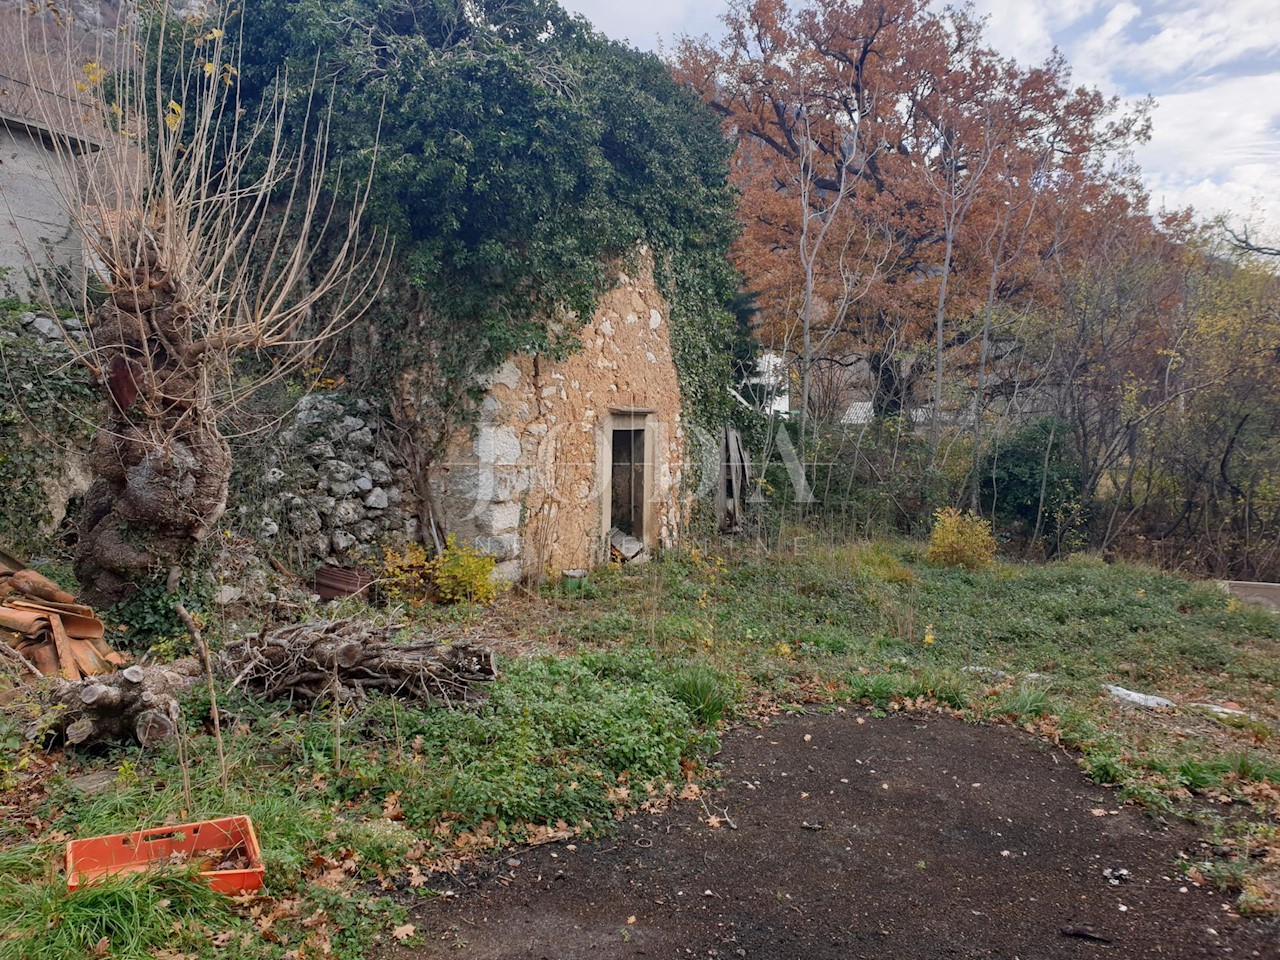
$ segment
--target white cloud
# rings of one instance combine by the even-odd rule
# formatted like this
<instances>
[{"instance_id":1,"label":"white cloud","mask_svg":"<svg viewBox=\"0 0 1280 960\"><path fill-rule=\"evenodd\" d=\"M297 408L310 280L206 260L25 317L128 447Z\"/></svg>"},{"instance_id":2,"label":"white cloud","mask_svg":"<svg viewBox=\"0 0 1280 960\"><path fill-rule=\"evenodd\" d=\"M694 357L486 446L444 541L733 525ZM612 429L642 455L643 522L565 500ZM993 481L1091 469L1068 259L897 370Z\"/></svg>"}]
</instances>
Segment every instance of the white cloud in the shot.
<instances>
[{"instance_id":1,"label":"white cloud","mask_svg":"<svg viewBox=\"0 0 1280 960\"><path fill-rule=\"evenodd\" d=\"M1155 7L1144 20L1153 32L1145 38L1126 43L1116 52L1124 57L1126 70L1176 82L1216 71L1246 57L1265 57L1280 51L1280 21L1275 0L1197 0L1179 9L1168 12Z\"/></svg>"},{"instance_id":2,"label":"white cloud","mask_svg":"<svg viewBox=\"0 0 1280 960\"><path fill-rule=\"evenodd\" d=\"M728 5L721 3L709 3L696 0L648 0L642 3L620 3L615 0L561 0L563 6L571 12L583 14L599 30L613 39L629 41L633 45L646 50L657 50L660 46L671 47L676 36L685 33L694 35L719 32L718 16Z\"/></svg>"},{"instance_id":3,"label":"white cloud","mask_svg":"<svg viewBox=\"0 0 1280 960\"><path fill-rule=\"evenodd\" d=\"M1271 225L1280 225L1280 71L1259 76L1238 77L1207 83L1198 90L1161 96L1155 115L1152 140L1137 153L1156 203L1163 201L1171 207L1193 203L1204 215L1229 212L1242 217L1254 206Z\"/></svg>"}]
</instances>

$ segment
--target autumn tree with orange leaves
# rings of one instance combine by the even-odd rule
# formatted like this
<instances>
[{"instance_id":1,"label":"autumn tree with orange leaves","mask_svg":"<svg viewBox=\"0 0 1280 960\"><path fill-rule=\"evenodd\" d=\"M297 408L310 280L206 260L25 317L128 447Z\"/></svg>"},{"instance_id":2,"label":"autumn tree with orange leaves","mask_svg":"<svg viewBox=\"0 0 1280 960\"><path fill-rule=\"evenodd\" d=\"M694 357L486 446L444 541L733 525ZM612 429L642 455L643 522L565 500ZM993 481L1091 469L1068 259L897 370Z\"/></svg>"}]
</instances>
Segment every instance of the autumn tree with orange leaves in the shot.
<instances>
[{"instance_id":1,"label":"autumn tree with orange leaves","mask_svg":"<svg viewBox=\"0 0 1280 960\"><path fill-rule=\"evenodd\" d=\"M1059 56L1029 70L997 55L983 40L982 23L964 8L935 12L923 0L823 1L795 8L782 0L735 2L723 19L728 33L722 42L686 41L677 54L676 71L720 113L738 148L732 175L741 195L742 234L734 258L762 307L761 341L788 356L802 385L816 366L836 365L865 370L874 410L882 418L925 403L924 380L932 372L932 447L936 450L947 363L968 375L978 362L976 345L991 335L991 305L1031 301L1041 292L1045 261L1061 238L1037 196L1104 175L1109 155L1145 133L1142 115L1116 116L1117 104L1094 91L1071 88L1068 68ZM804 245L817 219L825 241L817 253Z\"/></svg>"}]
</instances>

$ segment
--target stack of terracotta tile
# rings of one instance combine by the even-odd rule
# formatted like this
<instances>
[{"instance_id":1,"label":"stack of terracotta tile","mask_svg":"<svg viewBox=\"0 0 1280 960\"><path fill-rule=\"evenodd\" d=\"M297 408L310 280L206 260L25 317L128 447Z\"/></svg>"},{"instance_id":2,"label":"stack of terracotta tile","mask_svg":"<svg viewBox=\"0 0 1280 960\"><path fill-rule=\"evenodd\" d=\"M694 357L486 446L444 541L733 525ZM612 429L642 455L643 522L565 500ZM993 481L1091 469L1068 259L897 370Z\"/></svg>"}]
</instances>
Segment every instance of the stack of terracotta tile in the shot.
<instances>
[{"instance_id":1,"label":"stack of terracotta tile","mask_svg":"<svg viewBox=\"0 0 1280 960\"><path fill-rule=\"evenodd\" d=\"M16 569L0 560L0 640L21 654L44 676L58 676L74 681L90 676L112 673L127 659L104 642L104 626L90 607L76 603L74 597L43 576L29 569Z\"/></svg>"}]
</instances>

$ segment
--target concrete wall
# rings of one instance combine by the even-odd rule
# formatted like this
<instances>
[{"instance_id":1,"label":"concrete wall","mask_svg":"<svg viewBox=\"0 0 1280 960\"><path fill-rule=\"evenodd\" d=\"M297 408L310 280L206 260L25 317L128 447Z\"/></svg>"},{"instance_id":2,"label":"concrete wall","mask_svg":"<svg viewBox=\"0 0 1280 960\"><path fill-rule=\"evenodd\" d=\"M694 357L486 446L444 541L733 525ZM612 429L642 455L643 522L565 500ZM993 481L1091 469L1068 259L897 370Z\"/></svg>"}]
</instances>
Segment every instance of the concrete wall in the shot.
<instances>
[{"instance_id":1,"label":"concrete wall","mask_svg":"<svg viewBox=\"0 0 1280 960\"><path fill-rule=\"evenodd\" d=\"M634 275L622 275L616 287L603 297L594 317L580 332L582 347L560 363L529 356L514 357L491 377L478 428L460 432L452 442L444 464L433 472L434 492L448 530L498 556L503 577L555 575L564 569L588 568L608 559L607 546L611 430L642 428L645 432L644 540L649 547L675 541L688 510L682 491L686 446L677 375L669 342L667 306L655 287L650 255L642 250Z\"/></svg>"},{"instance_id":2,"label":"concrete wall","mask_svg":"<svg viewBox=\"0 0 1280 960\"><path fill-rule=\"evenodd\" d=\"M31 299L39 294L39 286L32 283L32 257L40 268L81 270L83 261L81 238L71 219L57 185L62 182L58 156L37 132L0 118L0 269L7 268L0 280L0 294Z\"/></svg>"}]
</instances>

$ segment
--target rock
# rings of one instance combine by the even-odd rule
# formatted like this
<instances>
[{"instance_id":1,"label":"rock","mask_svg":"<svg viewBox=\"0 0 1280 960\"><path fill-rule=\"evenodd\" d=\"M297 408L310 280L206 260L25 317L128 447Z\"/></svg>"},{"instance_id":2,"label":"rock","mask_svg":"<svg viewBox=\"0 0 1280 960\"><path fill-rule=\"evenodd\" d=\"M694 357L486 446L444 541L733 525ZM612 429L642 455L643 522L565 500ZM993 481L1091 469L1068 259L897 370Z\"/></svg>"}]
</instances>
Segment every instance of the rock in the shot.
<instances>
[{"instance_id":1,"label":"rock","mask_svg":"<svg viewBox=\"0 0 1280 960\"><path fill-rule=\"evenodd\" d=\"M352 433L365 427L365 421L359 418L348 415L332 423L328 431L330 438L336 441L349 437Z\"/></svg>"},{"instance_id":2,"label":"rock","mask_svg":"<svg viewBox=\"0 0 1280 960\"><path fill-rule=\"evenodd\" d=\"M1252 717L1248 712L1243 710L1210 703L1191 703L1187 705L1190 708L1203 710L1219 716L1246 717Z\"/></svg>"},{"instance_id":3,"label":"rock","mask_svg":"<svg viewBox=\"0 0 1280 960\"><path fill-rule=\"evenodd\" d=\"M318 440L306 446L306 452L307 456L314 460L322 461L331 460L336 456L333 444L324 440Z\"/></svg>"},{"instance_id":4,"label":"rock","mask_svg":"<svg viewBox=\"0 0 1280 960\"><path fill-rule=\"evenodd\" d=\"M389 502L387 494L381 487L372 490L364 500L365 506L372 509L384 509L388 506Z\"/></svg>"},{"instance_id":5,"label":"rock","mask_svg":"<svg viewBox=\"0 0 1280 960\"><path fill-rule=\"evenodd\" d=\"M265 538L273 537L279 533L279 524L273 519L266 517L261 520L259 524L259 535Z\"/></svg>"},{"instance_id":6,"label":"rock","mask_svg":"<svg viewBox=\"0 0 1280 960\"><path fill-rule=\"evenodd\" d=\"M24 326L30 326L37 320L38 316L36 313L28 311L19 314L18 321Z\"/></svg>"},{"instance_id":7,"label":"rock","mask_svg":"<svg viewBox=\"0 0 1280 960\"><path fill-rule=\"evenodd\" d=\"M331 537L332 546L335 551L341 553L348 550L358 542L356 537L348 531L339 529L334 531Z\"/></svg>"},{"instance_id":8,"label":"rock","mask_svg":"<svg viewBox=\"0 0 1280 960\"><path fill-rule=\"evenodd\" d=\"M55 320L46 316L37 316L31 324L32 328L40 335L48 339L61 339L63 335L61 328Z\"/></svg>"},{"instance_id":9,"label":"rock","mask_svg":"<svg viewBox=\"0 0 1280 960\"><path fill-rule=\"evenodd\" d=\"M353 481L357 474L356 468L351 464L339 459L331 459L326 461L320 469L320 477L332 483Z\"/></svg>"},{"instance_id":10,"label":"rock","mask_svg":"<svg viewBox=\"0 0 1280 960\"><path fill-rule=\"evenodd\" d=\"M392 472L386 463L381 460L373 460L367 465L367 469L372 480L378 485L382 485L389 484L393 478Z\"/></svg>"},{"instance_id":11,"label":"rock","mask_svg":"<svg viewBox=\"0 0 1280 960\"><path fill-rule=\"evenodd\" d=\"M336 497L328 496L318 497L311 501L311 505L321 514L326 516L330 515L335 511L337 503Z\"/></svg>"},{"instance_id":12,"label":"rock","mask_svg":"<svg viewBox=\"0 0 1280 960\"><path fill-rule=\"evenodd\" d=\"M1172 701L1162 697L1134 692L1118 686L1108 684L1103 687L1112 697L1122 702L1148 709L1161 709L1176 708L1177 704Z\"/></svg>"},{"instance_id":13,"label":"rock","mask_svg":"<svg viewBox=\"0 0 1280 960\"><path fill-rule=\"evenodd\" d=\"M373 490L375 485L372 478L367 472L357 477L355 481L355 486L357 490L363 493L368 493Z\"/></svg>"},{"instance_id":14,"label":"rock","mask_svg":"<svg viewBox=\"0 0 1280 960\"><path fill-rule=\"evenodd\" d=\"M272 485L276 484L285 477L285 472L281 469L277 467L273 467L268 470L264 476L264 481L268 484Z\"/></svg>"},{"instance_id":15,"label":"rock","mask_svg":"<svg viewBox=\"0 0 1280 960\"><path fill-rule=\"evenodd\" d=\"M117 779L117 771L108 769L95 771L69 780L66 784L74 791L85 796L93 796L101 794L115 786Z\"/></svg>"},{"instance_id":16,"label":"rock","mask_svg":"<svg viewBox=\"0 0 1280 960\"><path fill-rule=\"evenodd\" d=\"M215 594L215 602L222 607L233 603L239 600L243 596L243 592L239 587L232 585L222 585Z\"/></svg>"},{"instance_id":17,"label":"rock","mask_svg":"<svg viewBox=\"0 0 1280 960\"><path fill-rule=\"evenodd\" d=\"M999 680L1007 679L1010 675L1004 671L991 667L975 665L961 667L962 672L977 674L994 679Z\"/></svg>"},{"instance_id":18,"label":"rock","mask_svg":"<svg viewBox=\"0 0 1280 960\"><path fill-rule=\"evenodd\" d=\"M295 511L290 514L290 526L295 532L306 535L319 533L323 527L323 522L317 510L309 506L305 506Z\"/></svg>"},{"instance_id":19,"label":"rock","mask_svg":"<svg viewBox=\"0 0 1280 960\"><path fill-rule=\"evenodd\" d=\"M343 481L341 482L332 482L327 484L328 490L336 497L349 497L359 492L358 484L354 481Z\"/></svg>"},{"instance_id":20,"label":"rock","mask_svg":"<svg viewBox=\"0 0 1280 960\"><path fill-rule=\"evenodd\" d=\"M346 438L347 443L356 448L363 449L371 448L374 444L374 437L372 432L368 427L364 427L351 432Z\"/></svg>"},{"instance_id":21,"label":"rock","mask_svg":"<svg viewBox=\"0 0 1280 960\"><path fill-rule=\"evenodd\" d=\"M356 500L342 500L333 511L333 521L340 525L347 525L357 522L363 518L364 512L362 504Z\"/></svg>"}]
</instances>

